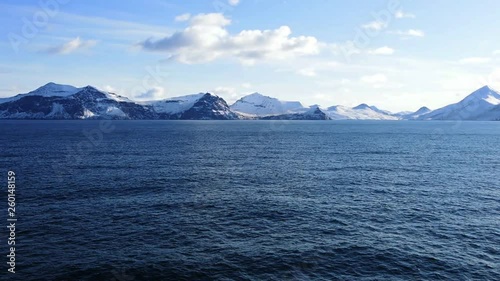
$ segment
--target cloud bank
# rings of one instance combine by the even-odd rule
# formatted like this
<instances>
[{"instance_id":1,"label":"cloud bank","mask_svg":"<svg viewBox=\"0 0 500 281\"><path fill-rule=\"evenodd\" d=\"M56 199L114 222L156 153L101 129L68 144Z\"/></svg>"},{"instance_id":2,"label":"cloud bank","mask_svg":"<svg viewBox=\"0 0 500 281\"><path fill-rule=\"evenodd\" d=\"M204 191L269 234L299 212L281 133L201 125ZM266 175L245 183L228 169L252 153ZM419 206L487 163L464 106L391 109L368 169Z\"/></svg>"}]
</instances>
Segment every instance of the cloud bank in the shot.
<instances>
[{"instance_id":1,"label":"cloud bank","mask_svg":"<svg viewBox=\"0 0 500 281\"><path fill-rule=\"evenodd\" d=\"M320 42L313 36L301 36L293 37L290 27L284 26L271 30L244 30L236 34L230 34L226 27L231 24L231 20L219 13L200 14L190 18L188 27L169 36L157 40L150 38L138 44L145 50L150 51L164 52L172 59L182 63L191 64L210 62L222 58L235 58L246 64L252 64L261 60L281 60L293 57L313 55L318 54L320 50Z\"/></svg>"}]
</instances>

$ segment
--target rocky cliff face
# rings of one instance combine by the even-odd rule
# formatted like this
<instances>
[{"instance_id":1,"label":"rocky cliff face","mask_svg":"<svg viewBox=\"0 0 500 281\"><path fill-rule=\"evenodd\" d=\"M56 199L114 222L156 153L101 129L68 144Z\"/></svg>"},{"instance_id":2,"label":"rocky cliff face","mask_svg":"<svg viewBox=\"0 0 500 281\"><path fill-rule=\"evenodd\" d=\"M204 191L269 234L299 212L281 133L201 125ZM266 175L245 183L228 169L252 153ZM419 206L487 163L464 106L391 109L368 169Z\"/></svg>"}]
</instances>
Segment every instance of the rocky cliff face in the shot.
<instances>
[{"instance_id":1,"label":"rocky cliff face","mask_svg":"<svg viewBox=\"0 0 500 281\"><path fill-rule=\"evenodd\" d=\"M181 114L179 119L188 120L200 120L204 119L223 120L231 120L238 119L238 116L232 112L226 102L221 98L208 93L206 93L189 109Z\"/></svg>"}]
</instances>

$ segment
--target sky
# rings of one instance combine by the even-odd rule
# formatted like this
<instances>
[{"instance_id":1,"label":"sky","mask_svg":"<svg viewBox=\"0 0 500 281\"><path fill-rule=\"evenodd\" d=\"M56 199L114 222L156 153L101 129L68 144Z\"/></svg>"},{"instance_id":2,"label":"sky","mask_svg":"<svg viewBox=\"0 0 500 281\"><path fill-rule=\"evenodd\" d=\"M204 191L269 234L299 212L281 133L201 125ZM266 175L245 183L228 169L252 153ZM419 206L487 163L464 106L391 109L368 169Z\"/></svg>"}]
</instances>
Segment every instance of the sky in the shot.
<instances>
[{"instance_id":1,"label":"sky","mask_svg":"<svg viewBox=\"0 0 500 281\"><path fill-rule=\"evenodd\" d=\"M196 1L166 0L135 1L59 0L1 0L0 9L0 98L28 92L50 82L79 86L90 85L138 100L154 100L203 92L212 92L232 103L243 96L255 92L285 100L299 100L305 105L317 104L326 107L336 105L354 106L365 103L395 112L416 110L424 105L434 109L456 102L484 85L500 89L500 7L500 1L444 0L439 1L373 0L348 1L332 0L200 0Z\"/></svg>"}]
</instances>

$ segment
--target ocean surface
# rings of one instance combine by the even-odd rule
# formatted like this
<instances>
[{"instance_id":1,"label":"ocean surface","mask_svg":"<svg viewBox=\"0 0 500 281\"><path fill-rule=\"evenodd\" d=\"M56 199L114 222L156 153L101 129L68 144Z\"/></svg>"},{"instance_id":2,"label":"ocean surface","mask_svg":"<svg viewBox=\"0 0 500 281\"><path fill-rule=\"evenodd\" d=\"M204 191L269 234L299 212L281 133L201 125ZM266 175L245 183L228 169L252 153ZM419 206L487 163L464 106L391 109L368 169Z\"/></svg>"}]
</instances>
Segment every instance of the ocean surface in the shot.
<instances>
[{"instance_id":1,"label":"ocean surface","mask_svg":"<svg viewBox=\"0 0 500 281\"><path fill-rule=\"evenodd\" d=\"M3 184L0 218L7 225L7 170L16 172L17 234L15 276L7 273L7 229L1 231L2 251L0 280L11 280L413 280L500 280L500 122L307 121L0 121L0 173Z\"/></svg>"}]
</instances>

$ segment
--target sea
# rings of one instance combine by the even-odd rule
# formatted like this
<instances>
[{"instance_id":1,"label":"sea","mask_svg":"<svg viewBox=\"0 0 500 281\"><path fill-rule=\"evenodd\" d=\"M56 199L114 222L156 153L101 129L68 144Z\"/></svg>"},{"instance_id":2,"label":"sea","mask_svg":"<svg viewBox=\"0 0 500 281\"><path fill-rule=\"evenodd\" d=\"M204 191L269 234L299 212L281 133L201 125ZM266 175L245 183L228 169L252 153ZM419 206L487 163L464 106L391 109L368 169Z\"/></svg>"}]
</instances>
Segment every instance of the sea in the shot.
<instances>
[{"instance_id":1,"label":"sea","mask_svg":"<svg viewBox=\"0 0 500 281\"><path fill-rule=\"evenodd\" d=\"M0 178L3 188L0 203L0 220L3 226L0 235L2 280L113 280L122 281L145 280L500 280L500 122L420 121L122 121L86 120L82 121L2 120L0 124ZM8 206L7 175L10 170L15 173L16 228L15 233L15 274L8 272Z\"/></svg>"}]
</instances>

